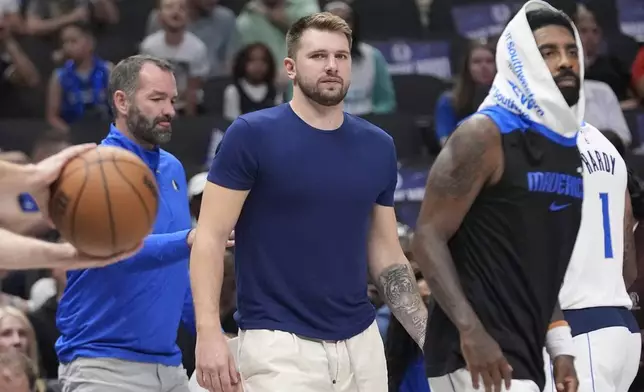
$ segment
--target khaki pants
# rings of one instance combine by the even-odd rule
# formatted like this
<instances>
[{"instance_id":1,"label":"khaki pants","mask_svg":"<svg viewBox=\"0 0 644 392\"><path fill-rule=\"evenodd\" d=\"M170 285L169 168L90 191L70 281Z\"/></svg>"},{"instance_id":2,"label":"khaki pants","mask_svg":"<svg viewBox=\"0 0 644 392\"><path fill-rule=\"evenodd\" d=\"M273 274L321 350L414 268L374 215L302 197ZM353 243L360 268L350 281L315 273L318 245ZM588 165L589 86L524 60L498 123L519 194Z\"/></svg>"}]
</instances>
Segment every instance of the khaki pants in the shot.
<instances>
[{"instance_id":1,"label":"khaki pants","mask_svg":"<svg viewBox=\"0 0 644 392\"><path fill-rule=\"evenodd\" d=\"M59 368L59 378L63 392L189 392L187 375L183 366L173 367L156 364L133 362L110 358L79 358L67 364L61 364Z\"/></svg>"},{"instance_id":2,"label":"khaki pants","mask_svg":"<svg viewBox=\"0 0 644 392\"><path fill-rule=\"evenodd\" d=\"M367 330L345 341L329 342L307 339L283 331L254 330L240 331L237 350L238 366L242 379L244 392L280 392L284 391L311 392L388 392L387 371L383 344L375 321Z\"/></svg>"}]
</instances>

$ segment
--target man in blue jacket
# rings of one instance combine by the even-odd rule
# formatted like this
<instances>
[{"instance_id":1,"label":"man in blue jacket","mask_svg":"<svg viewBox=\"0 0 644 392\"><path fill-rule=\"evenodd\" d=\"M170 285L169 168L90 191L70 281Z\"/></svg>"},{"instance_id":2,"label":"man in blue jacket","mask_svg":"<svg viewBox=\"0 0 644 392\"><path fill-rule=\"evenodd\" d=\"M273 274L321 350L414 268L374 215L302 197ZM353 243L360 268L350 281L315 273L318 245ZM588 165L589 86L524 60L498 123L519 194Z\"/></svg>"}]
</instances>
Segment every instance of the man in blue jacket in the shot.
<instances>
[{"instance_id":1,"label":"man in blue jacket","mask_svg":"<svg viewBox=\"0 0 644 392\"><path fill-rule=\"evenodd\" d=\"M101 144L124 148L134 153L147 163L156 176L160 197L159 209L152 234L147 237L139 253L121 262L100 269L69 271L67 286L60 301L57 317L57 324L61 335L55 347L61 363L59 374L65 392L188 392L188 379L181 362L181 353L176 344L177 329L182 320L194 331L194 313L189 284L188 260L193 237L187 197L187 186L183 166L173 155L158 147L171 139L171 121L175 114L173 103L177 96L176 84L170 63L148 56L132 56L120 62L112 71L109 86L112 108L115 118L108 135Z\"/></svg>"}]
</instances>

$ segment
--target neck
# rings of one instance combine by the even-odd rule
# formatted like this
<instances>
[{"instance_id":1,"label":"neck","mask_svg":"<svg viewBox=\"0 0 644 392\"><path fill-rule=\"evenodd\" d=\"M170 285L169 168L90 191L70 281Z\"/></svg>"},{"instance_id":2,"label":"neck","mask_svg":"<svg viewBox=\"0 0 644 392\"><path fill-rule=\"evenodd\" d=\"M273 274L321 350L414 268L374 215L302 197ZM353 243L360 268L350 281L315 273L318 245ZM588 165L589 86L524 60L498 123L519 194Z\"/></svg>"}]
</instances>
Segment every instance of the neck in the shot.
<instances>
[{"instance_id":1,"label":"neck","mask_svg":"<svg viewBox=\"0 0 644 392\"><path fill-rule=\"evenodd\" d=\"M165 40L168 45L172 46L176 46L180 44L182 42L184 34L184 30L176 31L167 31L166 29L165 36Z\"/></svg>"},{"instance_id":2,"label":"neck","mask_svg":"<svg viewBox=\"0 0 644 392\"><path fill-rule=\"evenodd\" d=\"M93 57L89 57L77 62L76 63L76 69L79 71L88 71L93 68L94 62Z\"/></svg>"},{"instance_id":3,"label":"neck","mask_svg":"<svg viewBox=\"0 0 644 392\"><path fill-rule=\"evenodd\" d=\"M116 127L122 134L135 143L139 145L143 148L147 150L151 150L155 147L154 145L137 139L128 128L126 119L122 117L118 117L114 122Z\"/></svg>"},{"instance_id":4,"label":"neck","mask_svg":"<svg viewBox=\"0 0 644 392\"><path fill-rule=\"evenodd\" d=\"M344 120L343 103L333 106L327 106L321 105L313 101L304 95L299 88L294 87L293 92L293 97L290 103L292 110L306 123L315 128L322 130L336 130L341 126Z\"/></svg>"}]
</instances>

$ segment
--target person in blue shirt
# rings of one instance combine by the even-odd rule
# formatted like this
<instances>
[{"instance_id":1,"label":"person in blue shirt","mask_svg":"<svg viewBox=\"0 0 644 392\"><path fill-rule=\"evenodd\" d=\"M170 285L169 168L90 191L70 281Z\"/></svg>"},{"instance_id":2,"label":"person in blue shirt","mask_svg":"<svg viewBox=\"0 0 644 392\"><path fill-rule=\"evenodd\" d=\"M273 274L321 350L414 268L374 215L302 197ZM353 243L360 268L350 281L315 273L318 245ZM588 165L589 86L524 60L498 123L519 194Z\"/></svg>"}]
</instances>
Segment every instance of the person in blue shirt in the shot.
<instances>
[{"instance_id":1,"label":"person in blue shirt","mask_svg":"<svg viewBox=\"0 0 644 392\"><path fill-rule=\"evenodd\" d=\"M294 82L294 96L290 103L242 115L227 129L210 169L191 258L191 276L198 326L195 375L198 384L212 392L240 390L259 392L288 391L308 392L347 391L387 392L387 378L383 343L375 321L375 309L368 299L368 274L376 284L385 302L420 347L428 318L411 267L399 244L393 198L397 177L397 162L393 140L387 133L367 121L343 111L343 101L351 81L351 30L343 19L329 13L320 13L302 18L291 26L286 38L289 56L284 60L286 72ZM235 271L237 282L237 320L240 330L236 345L227 341L221 330L219 311L225 246L228 234L235 227ZM237 346L238 363L228 346Z\"/></svg>"},{"instance_id":2,"label":"person in blue shirt","mask_svg":"<svg viewBox=\"0 0 644 392\"><path fill-rule=\"evenodd\" d=\"M63 66L54 71L49 81L47 97L46 119L51 126L59 130L68 131L69 125L82 119L108 120L111 116L108 92L108 81L113 64L98 57L95 53L95 41L90 25L79 23L66 25L61 31L61 39L63 43L63 50L67 59Z\"/></svg>"},{"instance_id":3,"label":"person in blue shirt","mask_svg":"<svg viewBox=\"0 0 644 392\"><path fill-rule=\"evenodd\" d=\"M150 56L133 56L121 61L112 72L109 87L115 119L101 145L114 146L131 151L143 160L155 174L159 190L159 207L152 234L147 237L139 253L119 263L98 269L68 271L67 285L60 300L57 316L57 324L61 335L55 346L60 362L59 378L65 391L76 392L188 392L188 379L181 362L181 353L176 344L177 332L181 320L194 332L194 314L189 284L188 261L193 236L187 197L187 186L183 167L175 157L158 146L171 140L171 122L175 114L173 103L178 93L170 63Z\"/></svg>"}]
</instances>

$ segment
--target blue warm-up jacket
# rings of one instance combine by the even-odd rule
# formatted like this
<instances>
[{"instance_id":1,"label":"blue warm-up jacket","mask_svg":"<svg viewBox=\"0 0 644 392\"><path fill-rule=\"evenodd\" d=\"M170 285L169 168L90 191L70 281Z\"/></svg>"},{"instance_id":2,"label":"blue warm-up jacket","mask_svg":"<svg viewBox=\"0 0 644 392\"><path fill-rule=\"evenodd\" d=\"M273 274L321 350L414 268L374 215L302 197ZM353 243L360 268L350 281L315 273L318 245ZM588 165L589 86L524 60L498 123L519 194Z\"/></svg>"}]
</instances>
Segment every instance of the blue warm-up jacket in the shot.
<instances>
[{"instance_id":1,"label":"blue warm-up jacket","mask_svg":"<svg viewBox=\"0 0 644 392\"><path fill-rule=\"evenodd\" d=\"M181 164L173 155L161 149L146 150L123 135L112 125L108 135L100 144L124 148L139 156L155 174L159 189L159 208L152 234L145 239L143 249L131 258L103 268L70 271L67 275L68 282L58 308L57 325L61 335L56 344L56 350L61 363L68 363L79 357L92 358L103 357L173 366L181 365L181 353L176 344L177 329L182 320L191 330L195 330L194 311L189 282L189 248L186 241L191 225L187 196L185 173Z\"/></svg>"}]
</instances>

